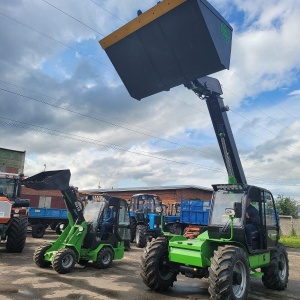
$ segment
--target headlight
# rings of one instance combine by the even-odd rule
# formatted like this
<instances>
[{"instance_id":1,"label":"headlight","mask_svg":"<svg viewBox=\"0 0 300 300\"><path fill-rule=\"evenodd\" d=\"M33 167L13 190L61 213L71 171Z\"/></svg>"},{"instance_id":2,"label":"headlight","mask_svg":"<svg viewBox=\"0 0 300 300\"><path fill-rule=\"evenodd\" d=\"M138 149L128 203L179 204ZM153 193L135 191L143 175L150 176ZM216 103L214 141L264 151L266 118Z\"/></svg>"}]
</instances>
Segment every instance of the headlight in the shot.
<instances>
[{"instance_id":1,"label":"headlight","mask_svg":"<svg viewBox=\"0 0 300 300\"><path fill-rule=\"evenodd\" d=\"M20 212L19 209L16 209L13 211L17 214Z\"/></svg>"}]
</instances>

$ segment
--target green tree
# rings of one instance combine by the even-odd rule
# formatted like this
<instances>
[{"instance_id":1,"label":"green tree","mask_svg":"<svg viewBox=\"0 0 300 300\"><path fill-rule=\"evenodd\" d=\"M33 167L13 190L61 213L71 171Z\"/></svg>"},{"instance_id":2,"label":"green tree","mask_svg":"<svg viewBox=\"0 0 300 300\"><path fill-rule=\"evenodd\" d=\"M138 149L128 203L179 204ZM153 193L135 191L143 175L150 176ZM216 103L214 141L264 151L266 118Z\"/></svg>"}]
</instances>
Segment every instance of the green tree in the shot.
<instances>
[{"instance_id":1,"label":"green tree","mask_svg":"<svg viewBox=\"0 0 300 300\"><path fill-rule=\"evenodd\" d=\"M297 202L289 197L285 197L282 195L278 195L276 203L276 205L280 215L285 215L292 216L295 218L299 217L298 216L298 213Z\"/></svg>"}]
</instances>

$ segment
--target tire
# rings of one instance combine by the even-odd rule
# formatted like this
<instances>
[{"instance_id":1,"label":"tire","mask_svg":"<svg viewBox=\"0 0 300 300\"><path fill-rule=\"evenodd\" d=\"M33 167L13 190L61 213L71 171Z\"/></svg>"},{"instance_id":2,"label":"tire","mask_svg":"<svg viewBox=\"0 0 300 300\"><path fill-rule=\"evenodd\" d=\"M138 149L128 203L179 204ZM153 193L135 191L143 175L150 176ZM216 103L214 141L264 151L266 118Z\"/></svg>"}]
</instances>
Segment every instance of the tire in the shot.
<instances>
[{"instance_id":1,"label":"tire","mask_svg":"<svg viewBox=\"0 0 300 300\"><path fill-rule=\"evenodd\" d=\"M131 243L134 242L136 235L136 228L137 224L135 219L134 218L130 218L130 229L131 239L130 241Z\"/></svg>"},{"instance_id":2,"label":"tire","mask_svg":"<svg viewBox=\"0 0 300 300\"><path fill-rule=\"evenodd\" d=\"M125 240L124 243L124 249L125 251L129 251L131 249L131 245L129 240Z\"/></svg>"},{"instance_id":3,"label":"tire","mask_svg":"<svg viewBox=\"0 0 300 300\"><path fill-rule=\"evenodd\" d=\"M41 268L45 268L51 265L51 262L49 261L45 261L44 256L46 252L50 247L51 249L52 244L46 244L41 246L40 246L37 248L36 249L33 256L33 260L36 264L38 266Z\"/></svg>"},{"instance_id":4,"label":"tire","mask_svg":"<svg viewBox=\"0 0 300 300\"><path fill-rule=\"evenodd\" d=\"M183 233L183 231L180 225L181 224L175 224L177 223L173 224L171 228L170 229L170 233L178 235L182 235Z\"/></svg>"},{"instance_id":5,"label":"tire","mask_svg":"<svg viewBox=\"0 0 300 300\"><path fill-rule=\"evenodd\" d=\"M42 238L44 236L45 232L45 226L41 223L39 223L37 224L32 227L32 237L35 238Z\"/></svg>"},{"instance_id":6,"label":"tire","mask_svg":"<svg viewBox=\"0 0 300 300\"><path fill-rule=\"evenodd\" d=\"M270 264L268 267L264 267L261 269L264 274L262 278L262 282L267 288L275 290L283 290L287 287L289 272L288 255L286 250L284 246L279 243L276 251L271 251Z\"/></svg>"},{"instance_id":7,"label":"tire","mask_svg":"<svg viewBox=\"0 0 300 300\"><path fill-rule=\"evenodd\" d=\"M7 236L6 248L7 252L12 253L21 253L23 250L25 245L27 234L28 218L25 216L21 217L18 217L12 218L7 232L8 238Z\"/></svg>"},{"instance_id":8,"label":"tire","mask_svg":"<svg viewBox=\"0 0 300 300\"><path fill-rule=\"evenodd\" d=\"M227 300L246 300L249 292L250 284L250 278L249 263L245 252L239 247L228 245L223 246L219 246L217 250L214 251L214 255L211 259L211 265L209 268L209 286L208 290L210 294L210 299Z\"/></svg>"},{"instance_id":9,"label":"tire","mask_svg":"<svg viewBox=\"0 0 300 300\"><path fill-rule=\"evenodd\" d=\"M100 269L105 269L110 267L112 263L114 257L112 249L108 247L105 247L99 251L97 257L97 261L95 261L93 265L97 268Z\"/></svg>"},{"instance_id":10,"label":"tire","mask_svg":"<svg viewBox=\"0 0 300 300\"><path fill-rule=\"evenodd\" d=\"M144 248L146 246L147 242L147 227L144 225L137 225L136 232L136 246L139 248Z\"/></svg>"},{"instance_id":11,"label":"tire","mask_svg":"<svg viewBox=\"0 0 300 300\"><path fill-rule=\"evenodd\" d=\"M50 225L50 229L54 231L56 230L57 223L51 223Z\"/></svg>"},{"instance_id":12,"label":"tire","mask_svg":"<svg viewBox=\"0 0 300 300\"><path fill-rule=\"evenodd\" d=\"M76 255L75 251L69 248L65 248L58 250L52 260L52 265L54 270L59 273L62 274L69 273L73 268L75 264L76 260Z\"/></svg>"},{"instance_id":13,"label":"tire","mask_svg":"<svg viewBox=\"0 0 300 300\"><path fill-rule=\"evenodd\" d=\"M141 258L141 265L140 263L141 270L140 274L143 280L144 284L152 290L160 292L164 291L173 286L173 282L177 280L178 271L173 270L168 258L168 240L164 237L158 237L157 239L153 239L152 241L148 243L146 248L144 249L144 253Z\"/></svg>"}]
</instances>

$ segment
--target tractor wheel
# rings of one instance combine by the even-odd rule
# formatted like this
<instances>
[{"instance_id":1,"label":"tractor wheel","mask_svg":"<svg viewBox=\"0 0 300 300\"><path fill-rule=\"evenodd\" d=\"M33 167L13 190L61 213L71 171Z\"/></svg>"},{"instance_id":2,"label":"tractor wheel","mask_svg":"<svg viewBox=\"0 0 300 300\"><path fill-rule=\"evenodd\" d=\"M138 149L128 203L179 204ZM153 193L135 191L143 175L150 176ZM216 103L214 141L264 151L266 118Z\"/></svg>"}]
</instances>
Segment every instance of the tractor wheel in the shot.
<instances>
[{"instance_id":1,"label":"tractor wheel","mask_svg":"<svg viewBox=\"0 0 300 300\"><path fill-rule=\"evenodd\" d=\"M178 235L182 235L183 232L180 224L174 223L170 229L170 233L172 233Z\"/></svg>"},{"instance_id":2,"label":"tractor wheel","mask_svg":"<svg viewBox=\"0 0 300 300\"><path fill-rule=\"evenodd\" d=\"M46 244L41 246L40 246L37 248L36 249L33 256L33 260L36 264L38 266L41 268L45 268L51 265L51 262L44 259L44 256L48 249L51 248L52 244Z\"/></svg>"},{"instance_id":3,"label":"tractor wheel","mask_svg":"<svg viewBox=\"0 0 300 300\"><path fill-rule=\"evenodd\" d=\"M275 290L283 290L287 287L289 272L288 255L286 250L284 246L279 243L276 251L271 251L270 263L268 267L262 267L262 271L264 274L262 278L262 282L267 288Z\"/></svg>"},{"instance_id":4,"label":"tractor wheel","mask_svg":"<svg viewBox=\"0 0 300 300\"><path fill-rule=\"evenodd\" d=\"M76 255L75 251L69 248L65 248L58 250L52 260L52 265L55 271L61 274L69 273L73 268L76 262Z\"/></svg>"},{"instance_id":5,"label":"tractor wheel","mask_svg":"<svg viewBox=\"0 0 300 300\"><path fill-rule=\"evenodd\" d=\"M211 296L210 299L223 299L242 300L246 300L250 286L250 278L249 263L246 254L241 248L235 246L227 245L225 246L219 246L217 250L214 251L214 255L211 259L211 265L209 268L209 288L208 290Z\"/></svg>"},{"instance_id":6,"label":"tractor wheel","mask_svg":"<svg viewBox=\"0 0 300 300\"><path fill-rule=\"evenodd\" d=\"M137 225L136 232L136 245L138 248L142 248L146 246L147 242L147 227L144 225Z\"/></svg>"},{"instance_id":7,"label":"tractor wheel","mask_svg":"<svg viewBox=\"0 0 300 300\"><path fill-rule=\"evenodd\" d=\"M50 225L50 229L54 231L56 230L56 227L58 223L51 223Z\"/></svg>"},{"instance_id":8,"label":"tractor wheel","mask_svg":"<svg viewBox=\"0 0 300 300\"><path fill-rule=\"evenodd\" d=\"M45 232L45 226L41 223L39 223L37 224L32 227L32 237L35 238L42 238L44 236Z\"/></svg>"},{"instance_id":9,"label":"tractor wheel","mask_svg":"<svg viewBox=\"0 0 300 300\"><path fill-rule=\"evenodd\" d=\"M100 269L105 269L110 267L112 263L113 259L113 253L112 249L108 247L105 247L99 251L97 257L97 261L95 261L93 265L97 268Z\"/></svg>"},{"instance_id":10,"label":"tractor wheel","mask_svg":"<svg viewBox=\"0 0 300 300\"><path fill-rule=\"evenodd\" d=\"M132 243L134 240L136 236L136 230L137 224L135 219L134 218L130 218L130 230L131 238L130 242Z\"/></svg>"},{"instance_id":11,"label":"tractor wheel","mask_svg":"<svg viewBox=\"0 0 300 300\"><path fill-rule=\"evenodd\" d=\"M12 218L7 232L8 238L7 236L6 248L7 252L14 253L21 253L23 250L25 245L27 233L28 219L26 216L21 216L23 217L18 217Z\"/></svg>"},{"instance_id":12,"label":"tractor wheel","mask_svg":"<svg viewBox=\"0 0 300 300\"><path fill-rule=\"evenodd\" d=\"M168 258L168 240L164 237L158 237L147 244L146 248L144 249L144 253L141 258L141 276L145 285L152 289L152 290L161 292L166 290L173 285L174 281L176 281L178 272L173 270Z\"/></svg>"}]
</instances>

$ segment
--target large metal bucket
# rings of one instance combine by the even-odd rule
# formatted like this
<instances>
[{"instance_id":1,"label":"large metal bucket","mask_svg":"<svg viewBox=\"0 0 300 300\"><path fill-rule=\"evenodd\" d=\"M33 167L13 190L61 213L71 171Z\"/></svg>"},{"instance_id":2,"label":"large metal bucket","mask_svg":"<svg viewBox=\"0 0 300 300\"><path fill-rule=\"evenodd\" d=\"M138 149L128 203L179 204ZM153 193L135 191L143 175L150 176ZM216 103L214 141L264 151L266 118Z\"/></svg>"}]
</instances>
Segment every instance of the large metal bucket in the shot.
<instances>
[{"instance_id":1,"label":"large metal bucket","mask_svg":"<svg viewBox=\"0 0 300 300\"><path fill-rule=\"evenodd\" d=\"M37 190L65 190L69 188L69 183L71 175L69 168L64 170L45 171L24 179L21 183L27 187L30 188Z\"/></svg>"},{"instance_id":2,"label":"large metal bucket","mask_svg":"<svg viewBox=\"0 0 300 300\"><path fill-rule=\"evenodd\" d=\"M100 41L101 46L106 52L131 96L139 100L143 98L162 91L167 91L171 88L210 74L229 68L232 38L232 28L226 20L205 0L164 0Z\"/></svg>"}]
</instances>

